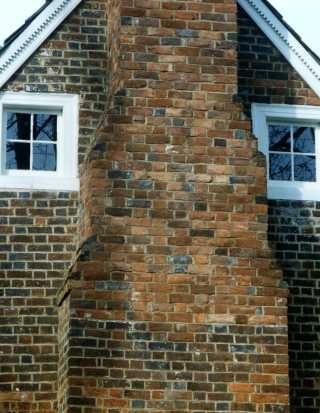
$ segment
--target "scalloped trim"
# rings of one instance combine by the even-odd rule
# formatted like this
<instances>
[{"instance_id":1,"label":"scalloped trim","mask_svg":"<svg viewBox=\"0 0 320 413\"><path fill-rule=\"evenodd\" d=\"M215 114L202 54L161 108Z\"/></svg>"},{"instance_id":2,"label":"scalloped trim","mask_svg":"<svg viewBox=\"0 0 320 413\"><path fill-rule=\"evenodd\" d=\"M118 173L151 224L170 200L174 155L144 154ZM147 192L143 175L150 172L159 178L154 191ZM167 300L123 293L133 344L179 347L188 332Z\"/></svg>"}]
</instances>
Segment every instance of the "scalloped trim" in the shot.
<instances>
[{"instance_id":1,"label":"scalloped trim","mask_svg":"<svg viewBox=\"0 0 320 413\"><path fill-rule=\"evenodd\" d=\"M18 37L3 53L0 57L0 87L2 87L10 78L25 62L41 45L75 8L80 4L82 0L54 0L37 17Z\"/></svg>"},{"instance_id":2,"label":"scalloped trim","mask_svg":"<svg viewBox=\"0 0 320 413\"><path fill-rule=\"evenodd\" d=\"M70 0L63 0L62 4L60 4L32 34L28 36L18 49L9 57L7 58L5 62L0 65L0 74L8 68L27 48L31 46L34 41L39 37L44 30L58 15L66 7Z\"/></svg>"}]
</instances>

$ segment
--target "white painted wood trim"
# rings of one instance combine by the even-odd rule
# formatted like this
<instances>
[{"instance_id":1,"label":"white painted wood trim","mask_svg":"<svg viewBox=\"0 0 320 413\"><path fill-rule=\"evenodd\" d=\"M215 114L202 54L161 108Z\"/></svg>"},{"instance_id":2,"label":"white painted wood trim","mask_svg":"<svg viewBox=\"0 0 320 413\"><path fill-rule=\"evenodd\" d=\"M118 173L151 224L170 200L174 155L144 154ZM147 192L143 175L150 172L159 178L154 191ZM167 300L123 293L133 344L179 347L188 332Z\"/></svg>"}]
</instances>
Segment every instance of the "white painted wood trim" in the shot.
<instances>
[{"instance_id":1,"label":"white painted wood trim","mask_svg":"<svg viewBox=\"0 0 320 413\"><path fill-rule=\"evenodd\" d=\"M81 2L83 0L53 0L36 18L18 37L3 53L0 57L0 88L7 82L26 61L70 14Z\"/></svg>"},{"instance_id":2,"label":"white painted wood trim","mask_svg":"<svg viewBox=\"0 0 320 413\"><path fill-rule=\"evenodd\" d=\"M298 40L290 32L283 24L261 0L237 0L239 5L242 7L274 45L320 98L320 65Z\"/></svg>"},{"instance_id":3,"label":"white painted wood trim","mask_svg":"<svg viewBox=\"0 0 320 413\"><path fill-rule=\"evenodd\" d=\"M0 94L0 125L2 125L2 131L0 139L0 189L17 189L58 190L79 191L78 161L78 142L79 120L79 96L71 94L39 93L17 92L4 92ZM3 117L4 111L16 109L21 110L42 111L40 110L52 111L61 113L58 120L59 126L57 146L58 152L58 160L57 171L53 172L43 171L39 171L5 170L4 154L5 152L5 127Z\"/></svg>"},{"instance_id":4,"label":"white painted wood trim","mask_svg":"<svg viewBox=\"0 0 320 413\"><path fill-rule=\"evenodd\" d=\"M65 178L49 177L41 176L34 178L28 177L6 176L0 176L0 190L32 190L55 191L79 191L80 188L79 179L75 178Z\"/></svg>"}]
</instances>

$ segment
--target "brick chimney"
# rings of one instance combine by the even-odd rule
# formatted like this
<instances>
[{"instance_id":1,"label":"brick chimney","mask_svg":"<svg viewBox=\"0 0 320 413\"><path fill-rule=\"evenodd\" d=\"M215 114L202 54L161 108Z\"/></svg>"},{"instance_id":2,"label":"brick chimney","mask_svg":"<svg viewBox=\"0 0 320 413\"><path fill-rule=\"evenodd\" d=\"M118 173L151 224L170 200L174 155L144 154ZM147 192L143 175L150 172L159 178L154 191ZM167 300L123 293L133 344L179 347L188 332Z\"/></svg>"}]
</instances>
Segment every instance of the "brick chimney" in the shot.
<instances>
[{"instance_id":1,"label":"brick chimney","mask_svg":"<svg viewBox=\"0 0 320 413\"><path fill-rule=\"evenodd\" d=\"M60 295L60 413L197 412L209 411L246 412L288 412L286 290L281 288L281 275L267 245L267 207L261 200L265 195L265 167L251 135L251 125L244 117L237 96L237 9L235 0L184 1L146 0L121 0L121 28L118 24L118 2L108 2L110 89L109 109L97 134L95 142L82 171L82 246L64 289Z\"/></svg>"}]
</instances>

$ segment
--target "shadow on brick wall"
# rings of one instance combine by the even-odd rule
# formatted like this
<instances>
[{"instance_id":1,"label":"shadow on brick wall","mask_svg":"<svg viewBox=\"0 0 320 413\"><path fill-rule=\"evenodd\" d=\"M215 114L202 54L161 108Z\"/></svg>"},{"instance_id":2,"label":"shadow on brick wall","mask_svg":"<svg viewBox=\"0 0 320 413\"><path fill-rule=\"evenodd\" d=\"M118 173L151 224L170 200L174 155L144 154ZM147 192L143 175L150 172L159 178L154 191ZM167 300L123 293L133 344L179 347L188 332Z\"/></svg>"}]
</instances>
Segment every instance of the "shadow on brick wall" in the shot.
<instances>
[{"instance_id":1,"label":"shadow on brick wall","mask_svg":"<svg viewBox=\"0 0 320 413\"><path fill-rule=\"evenodd\" d=\"M320 406L320 361L319 357L320 345L320 291L319 287L320 255L320 203L316 202L288 201L282 200L269 201L269 240L272 245L279 263L284 270L284 279L289 287L288 317L289 339L289 364L292 413L318 413Z\"/></svg>"}]
</instances>

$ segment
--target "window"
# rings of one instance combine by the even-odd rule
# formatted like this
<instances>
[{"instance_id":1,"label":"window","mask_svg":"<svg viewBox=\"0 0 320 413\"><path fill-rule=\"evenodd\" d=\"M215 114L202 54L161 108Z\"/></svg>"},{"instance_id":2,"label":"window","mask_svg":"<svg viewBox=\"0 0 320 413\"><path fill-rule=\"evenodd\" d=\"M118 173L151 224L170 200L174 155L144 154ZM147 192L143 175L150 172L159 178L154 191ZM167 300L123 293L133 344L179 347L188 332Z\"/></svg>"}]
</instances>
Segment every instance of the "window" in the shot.
<instances>
[{"instance_id":1,"label":"window","mask_svg":"<svg viewBox=\"0 0 320 413\"><path fill-rule=\"evenodd\" d=\"M32 112L21 112L17 110L14 111L10 110L4 112L5 130L5 144L6 148L5 159L5 166L6 170L47 171L57 171L57 126L59 114L50 112L46 113Z\"/></svg>"},{"instance_id":2,"label":"window","mask_svg":"<svg viewBox=\"0 0 320 413\"><path fill-rule=\"evenodd\" d=\"M79 186L77 175L77 147L78 125L78 97L74 95L23 93L6 92L0 95L1 137L0 180L0 188L59 190L78 190Z\"/></svg>"},{"instance_id":3,"label":"window","mask_svg":"<svg viewBox=\"0 0 320 413\"><path fill-rule=\"evenodd\" d=\"M302 182L316 182L315 145L315 127L301 124L286 124L274 121L271 121L268 125L268 134L269 140L268 144L269 168L269 180L275 181Z\"/></svg>"},{"instance_id":4,"label":"window","mask_svg":"<svg viewBox=\"0 0 320 413\"><path fill-rule=\"evenodd\" d=\"M253 104L252 111L253 131L258 140L259 150L265 154L267 165L268 197L272 199L320 200L320 107L309 106Z\"/></svg>"}]
</instances>

